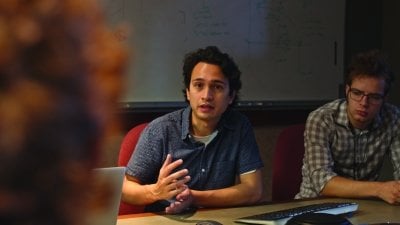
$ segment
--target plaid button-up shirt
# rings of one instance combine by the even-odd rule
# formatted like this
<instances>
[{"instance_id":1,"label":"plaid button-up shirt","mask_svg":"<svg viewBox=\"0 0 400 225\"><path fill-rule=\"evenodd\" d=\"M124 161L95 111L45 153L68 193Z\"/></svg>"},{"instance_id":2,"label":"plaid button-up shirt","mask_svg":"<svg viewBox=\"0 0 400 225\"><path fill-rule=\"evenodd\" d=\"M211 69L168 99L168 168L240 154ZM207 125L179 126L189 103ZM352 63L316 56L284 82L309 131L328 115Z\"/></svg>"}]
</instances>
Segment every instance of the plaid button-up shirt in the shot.
<instances>
[{"instance_id":1,"label":"plaid button-up shirt","mask_svg":"<svg viewBox=\"0 0 400 225\"><path fill-rule=\"evenodd\" d=\"M400 176L400 112L398 108L385 102L380 112L367 130L357 130L351 127L350 123L347 116L347 103L345 99L338 99L323 106L312 112L307 119L306 128L304 135L305 145L305 153L303 161L302 173L303 178L300 191L295 198L304 198L317 197L328 181L335 176L340 176L356 180L377 180L383 163L384 157L388 153L394 168L394 178L399 180Z\"/></svg>"}]
</instances>

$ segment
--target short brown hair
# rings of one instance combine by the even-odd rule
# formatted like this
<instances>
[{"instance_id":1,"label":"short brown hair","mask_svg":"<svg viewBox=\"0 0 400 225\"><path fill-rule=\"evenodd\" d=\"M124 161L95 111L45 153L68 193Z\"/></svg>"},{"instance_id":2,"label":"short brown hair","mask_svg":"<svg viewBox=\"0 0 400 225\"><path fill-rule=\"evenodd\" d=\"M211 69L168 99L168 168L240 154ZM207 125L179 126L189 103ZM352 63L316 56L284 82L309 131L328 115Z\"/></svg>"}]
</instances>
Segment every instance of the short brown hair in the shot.
<instances>
[{"instance_id":1,"label":"short brown hair","mask_svg":"<svg viewBox=\"0 0 400 225\"><path fill-rule=\"evenodd\" d=\"M394 74L387 60L387 57L379 50L376 49L362 52L354 56L348 69L346 80L346 84L350 86L355 77L362 76L366 76L379 78L383 78L385 81L385 96L389 92L391 85L394 81Z\"/></svg>"}]
</instances>

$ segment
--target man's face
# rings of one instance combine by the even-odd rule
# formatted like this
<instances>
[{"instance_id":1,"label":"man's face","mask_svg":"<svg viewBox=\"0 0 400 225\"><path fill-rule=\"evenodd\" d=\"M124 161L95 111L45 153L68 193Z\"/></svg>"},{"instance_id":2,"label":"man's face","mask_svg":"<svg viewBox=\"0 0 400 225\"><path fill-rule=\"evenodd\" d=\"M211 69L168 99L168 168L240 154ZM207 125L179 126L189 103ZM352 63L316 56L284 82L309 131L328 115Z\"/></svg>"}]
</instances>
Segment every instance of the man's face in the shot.
<instances>
[{"instance_id":1,"label":"man's face","mask_svg":"<svg viewBox=\"0 0 400 225\"><path fill-rule=\"evenodd\" d=\"M213 124L213 125L217 124L221 116L232 102L236 93L229 95L229 82L222 72L219 66L202 62L199 62L193 69L189 86L186 90L187 95L187 99L190 103L192 110L192 123L200 122L200 121Z\"/></svg>"},{"instance_id":2,"label":"man's face","mask_svg":"<svg viewBox=\"0 0 400 225\"><path fill-rule=\"evenodd\" d=\"M346 88L346 93L348 104L347 114L352 125L356 128L360 129L364 129L368 127L375 117L379 112L384 100L384 96L385 80L366 76L360 76L355 78L352 82L351 87L347 85Z\"/></svg>"}]
</instances>

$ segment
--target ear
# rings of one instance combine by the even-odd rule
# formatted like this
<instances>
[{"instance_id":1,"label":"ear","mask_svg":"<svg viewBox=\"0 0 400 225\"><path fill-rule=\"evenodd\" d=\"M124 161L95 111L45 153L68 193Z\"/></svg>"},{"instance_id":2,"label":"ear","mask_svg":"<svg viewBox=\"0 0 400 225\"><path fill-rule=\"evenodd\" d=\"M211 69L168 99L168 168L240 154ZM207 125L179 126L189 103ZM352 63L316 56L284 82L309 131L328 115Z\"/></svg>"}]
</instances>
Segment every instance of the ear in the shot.
<instances>
[{"instance_id":1,"label":"ear","mask_svg":"<svg viewBox=\"0 0 400 225\"><path fill-rule=\"evenodd\" d=\"M236 96L236 91L233 91L231 95L229 95L230 101L229 99L229 104L232 104L233 101Z\"/></svg>"},{"instance_id":2,"label":"ear","mask_svg":"<svg viewBox=\"0 0 400 225\"><path fill-rule=\"evenodd\" d=\"M189 90L187 87L186 89L186 97L189 102L190 100Z\"/></svg>"},{"instance_id":3,"label":"ear","mask_svg":"<svg viewBox=\"0 0 400 225\"><path fill-rule=\"evenodd\" d=\"M345 95L347 98L347 95L350 90L350 86L348 85L346 85L345 91Z\"/></svg>"}]
</instances>

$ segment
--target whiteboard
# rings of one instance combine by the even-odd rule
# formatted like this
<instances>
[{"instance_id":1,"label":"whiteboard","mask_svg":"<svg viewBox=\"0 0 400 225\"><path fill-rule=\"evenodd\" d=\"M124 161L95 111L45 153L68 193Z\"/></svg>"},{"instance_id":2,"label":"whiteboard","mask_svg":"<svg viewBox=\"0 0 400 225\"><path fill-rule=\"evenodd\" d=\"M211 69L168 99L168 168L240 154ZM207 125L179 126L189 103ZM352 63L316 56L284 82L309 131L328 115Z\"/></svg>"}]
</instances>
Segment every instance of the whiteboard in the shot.
<instances>
[{"instance_id":1,"label":"whiteboard","mask_svg":"<svg viewBox=\"0 0 400 225\"><path fill-rule=\"evenodd\" d=\"M99 0L104 8L108 22L114 27L115 36L129 48L133 56L130 60L126 90L120 102L144 102L157 104L184 101L183 92L182 64L184 55L190 51L210 45L218 46L220 50L231 55L241 69L243 86L240 95L240 100L251 102L283 102L314 101L336 99L339 95L339 86L343 80L345 0L146 0ZM125 23L129 30L121 30L115 25Z\"/></svg>"}]
</instances>

